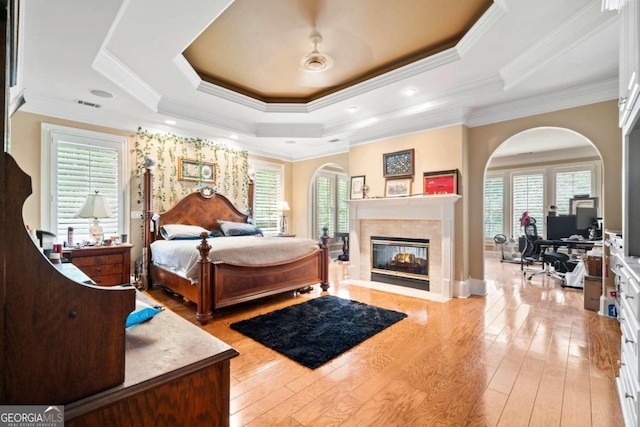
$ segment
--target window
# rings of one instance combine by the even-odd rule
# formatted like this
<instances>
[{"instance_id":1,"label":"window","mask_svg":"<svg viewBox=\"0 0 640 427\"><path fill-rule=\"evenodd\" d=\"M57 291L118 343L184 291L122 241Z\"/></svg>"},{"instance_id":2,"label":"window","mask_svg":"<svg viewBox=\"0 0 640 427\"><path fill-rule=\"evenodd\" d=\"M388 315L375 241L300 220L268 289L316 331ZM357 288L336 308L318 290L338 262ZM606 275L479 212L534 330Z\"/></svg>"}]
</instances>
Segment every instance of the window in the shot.
<instances>
[{"instance_id":1,"label":"window","mask_svg":"<svg viewBox=\"0 0 640 427\"><path fill-rule=\"evenodd\" d=\"M501 234L505 233L504 224L504 177L502 176L490 176L485 180L484 199L485 216L484 217L484 236L488 238L493 238L496 234Z\"/></svg>"},{"instance_id":2,"label":"window","mask_svg":"<svg viewBox=\"0 0 640 427\"><path fill-rule=\"evenodd\" d=\"M557 207L558 214L569 214L570 207L569 200L576 195L587 195L591 196L592 192L592 171L588 169L584 170L564 171L556 173L555 185L556 191L555 204Z\"/></svg>"},{"instance_id":3,"label":"window","mask_svg":"<svg viewBox=\"0 0 640 427\"><path fill-rule=\"evenodd\" d=\"M107 198L112 217L100 219L105 236L118 235L128 231L129 193L127 183L129 172L127 157L129 140L125 137L46 124L42 124L42 205L41 220L42 228L57 234L59 240L65 240L68 227L74 227L74 241L78 242L89 239L89 231L90 219L74 217L83 205L87 195L96 191Z\"/></svg>"},{"instance_id":4,"label":"window","mask_svg":"<svg viewBox=\"0 0 640 427\"><path fill-rule=\"evenodd\" d=\"M536 223L538 235L543 236L545 218L544 199L544 173L531 173L512 175L512 199L513 207L512 212L513 226L512 230L513 236L520 236L520 219L523 213L527 211L529 216L536 219Z\"/></svg>"},{"instance_id":5,"label":"window","mask_svg":"<svg viewBox=\"0 0 640 427\"><path fill-rule=\"evenodd\" d=\"M576 195L600 196L601 174L599 161L584 161L571 164L556 164L545 167L507 169L488 172L485 179L484 210L484 237L488 240L500 233L512 233L512 237L520 236L520 218L525 210L536 219L538 235L544 236L546 221L550 205L556 205L558 214L569 214L569 200Z\"/></svg>"},{"instance_id":6,"label":"window","mask_svg":"<svg viewBox=\"0 0 640 427\"><path fill-rule=\"evenodd\" d=\"M279 231L280 212L278 212L278 203L283 200L283 166L264 162L255 162L253 167L255 172L254 185L254 208L253 217L255 225L262 230L264 234L277 234Z\"/></svg>"},{"instance_id":7,"label":"window","mask_svg":"<svg viewBox=\"0 0 640 427\"><path fill-rule=\"evenodd\" d=\"M336 233L349 233L349 223L348 207L346 201L349 197L349 182L346 174L328 170L323 170L317 174L314 184L314 201L315 207L314 211L315 215L314 220L314 238L319 238L323 233L323 228L327 227L329 236L333 238Z\"/></svg>"}]
</instances>

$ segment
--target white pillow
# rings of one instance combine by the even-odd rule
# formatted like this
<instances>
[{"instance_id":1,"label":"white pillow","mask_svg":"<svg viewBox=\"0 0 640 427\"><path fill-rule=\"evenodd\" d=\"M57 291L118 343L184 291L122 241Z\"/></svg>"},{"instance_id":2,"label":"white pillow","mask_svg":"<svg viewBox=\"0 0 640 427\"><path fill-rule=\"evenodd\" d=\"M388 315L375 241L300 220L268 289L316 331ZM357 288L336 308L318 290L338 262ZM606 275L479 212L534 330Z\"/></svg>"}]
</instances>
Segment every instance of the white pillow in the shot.
<instances>
[{"instance_id":1,"label":"white pillow","mask_svg":"<svg viewBox=\"0 0 640 427\"><path fill-rule=\"evenodd\" d=\"M263 232L252 224L218 220L220 227L225 236L234 236L257 235L261 235Z\"/></svg>"},{"instance_id":2,"label":"white pillow","mask_svg":"<svg viewBox=\"0 0 640 427\"><path fill-rule=\"evenodd\" d=\"M200 234L204 232L209 234L209 231L204 228L199 226L179 224L168 224L160 227L160 233L162 237L166 240L181 239L189 239L200 238Z\"/></svg>"}]
</instances>

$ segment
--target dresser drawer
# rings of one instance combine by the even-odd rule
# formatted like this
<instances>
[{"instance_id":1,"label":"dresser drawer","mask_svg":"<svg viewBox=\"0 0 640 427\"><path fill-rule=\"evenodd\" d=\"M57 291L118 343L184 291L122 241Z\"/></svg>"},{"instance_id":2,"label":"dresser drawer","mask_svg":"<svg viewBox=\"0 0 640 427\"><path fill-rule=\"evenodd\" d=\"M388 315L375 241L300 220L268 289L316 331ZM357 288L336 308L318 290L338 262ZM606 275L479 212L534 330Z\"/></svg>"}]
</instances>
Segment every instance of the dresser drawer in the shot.
<instances>
[{"instance_id":1,"label":"dresser drawer","mask_svg":"<svg viewBox=\"0 0 640 427\"><path fill-rule=\"evenodd\" d=\"M78 257L74 256L73 261L72 259L73 264L79 267L92 266L96 266L108 264L122 264L123 260L123 255L119 254L114 254L110 255L104 255L85 257Z\"/></svg>"},{"instance_id":2,"label":"dresser drawer","mask_svg":"<svg viewBox=\"0 0 640 427\"><path fill-rule=\"evenodd\" d=\"M115 264L105 264L77 266L90 277L95 277L101 275L109 275L116 274L122 276L122 262Z\"/></svg>"},{"instance_id":3,"label":"dresser drawer","mask_svg":"<svg viewBox=\"0 0 640 427\"><path fill-rule=\"evenodd\" d=\"M109 274L111 275L90 276L95 283L99 286L111 286L125 284L125 282L123 282L123 278L122 274Z\"/></svg>"},{"instance_id":4,"label":"dresser drawer","mask_svg":"<svg viewBox=\"0 0 640 427\"><path fill-rule=\"evenodd\" d=\"M637 381L634 379L626 366L621 366L619 377L616 380L616 384L624 420L626 425L633 426L637 426L638 416L638 402L640 398Z\"/></svg>"}]
</instances>

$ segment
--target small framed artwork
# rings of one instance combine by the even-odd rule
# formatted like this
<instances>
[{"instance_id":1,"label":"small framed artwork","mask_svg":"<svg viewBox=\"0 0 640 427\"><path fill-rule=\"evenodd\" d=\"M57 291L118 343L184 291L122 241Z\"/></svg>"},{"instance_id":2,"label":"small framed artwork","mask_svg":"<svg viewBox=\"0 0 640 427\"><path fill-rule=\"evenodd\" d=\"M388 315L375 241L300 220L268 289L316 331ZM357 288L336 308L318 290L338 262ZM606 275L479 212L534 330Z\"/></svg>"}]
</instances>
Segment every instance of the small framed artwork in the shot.
<instances>
[{"instance_id":1,"label":"small framed artwork","mask_svg":"<svg viewBox=\"0 0 640 427\"><path fill-rule=\"evenodd\" d=\"M442 194L458 194L458 169L434 172L426 172L423 174L424 186L424 193L429 195Z\"/></svg>"},{"instance_id":2,"label":"small framed artwork","mask_svg":"<svg viewBox=\"0 0 640 427\"><path fill-rule=\"evenodd\" d=\"M385 197L392 197L407 196L411 195L411 178L398 178L394 179L387 179L385 183Z\"/></svg>"},{"instance_id":3,"label":"small framed artwork","mask_svg":"<svg viewBox=\"0 0 640 427\"><path fill-rule=\"evenodd\" d=\"M350 186L350 199L364 199L364 195L365 175L362 176L355 176L351 177Z\"/></svg>"},{"instance_id":4,"label":"small framed artwork","mask_svg":"<svg viewBox=\"0 0 640 427\"><path fill-rule=\"evenodd\" d=\"M209 183L215 183L215 163L180 157L178 160L178 180L185 181L197 181Z\"/></svg>"},{"instance_id":5,"label":"small framed artwork","mask_svg":"<svg viewBox=\"0 0 640 427\"><path fill-rule=\"evenodd\" d=\"M407 150L399 151L391 153L383 154L383 176L386 178L413 177L414 173L414 149L409 149Z\"/></svg>"}]
</instances>

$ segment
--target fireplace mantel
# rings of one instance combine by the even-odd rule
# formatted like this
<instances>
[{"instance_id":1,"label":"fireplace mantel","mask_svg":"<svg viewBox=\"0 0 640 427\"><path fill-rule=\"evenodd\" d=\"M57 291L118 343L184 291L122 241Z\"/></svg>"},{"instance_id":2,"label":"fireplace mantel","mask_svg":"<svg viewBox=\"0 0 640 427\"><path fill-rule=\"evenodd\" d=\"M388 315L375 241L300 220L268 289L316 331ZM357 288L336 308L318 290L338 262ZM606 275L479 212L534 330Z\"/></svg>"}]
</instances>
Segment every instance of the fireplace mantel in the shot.
<instances>
[{"instance_id":1,"label":"fireplace mantel","mask_svg":"<svg viewBox=\"0 0 640 427\"><path fill-rule=\"evenodd\" d=\"M382 285L370 281L368 270L370 264L369 237L371 233L371 227L392 228L404 228L405 237L427 238L438 245L439 258L437 265L429 264L438 277L436 283L432 282L430 291L419 291L425 293L422 297L442 301L446 301L454 296L455 218L455 204L462 196L448 194L446 195L426 195L386 198L353 199L347 201L350 208L350 273L353 283L393 292L406 293L396 286L390 285ZM417 235L414 233L429 233L429 229L434 235ZM402 224L402 227L392 226L390 224Z\"/></svg>"}]
</instances>

